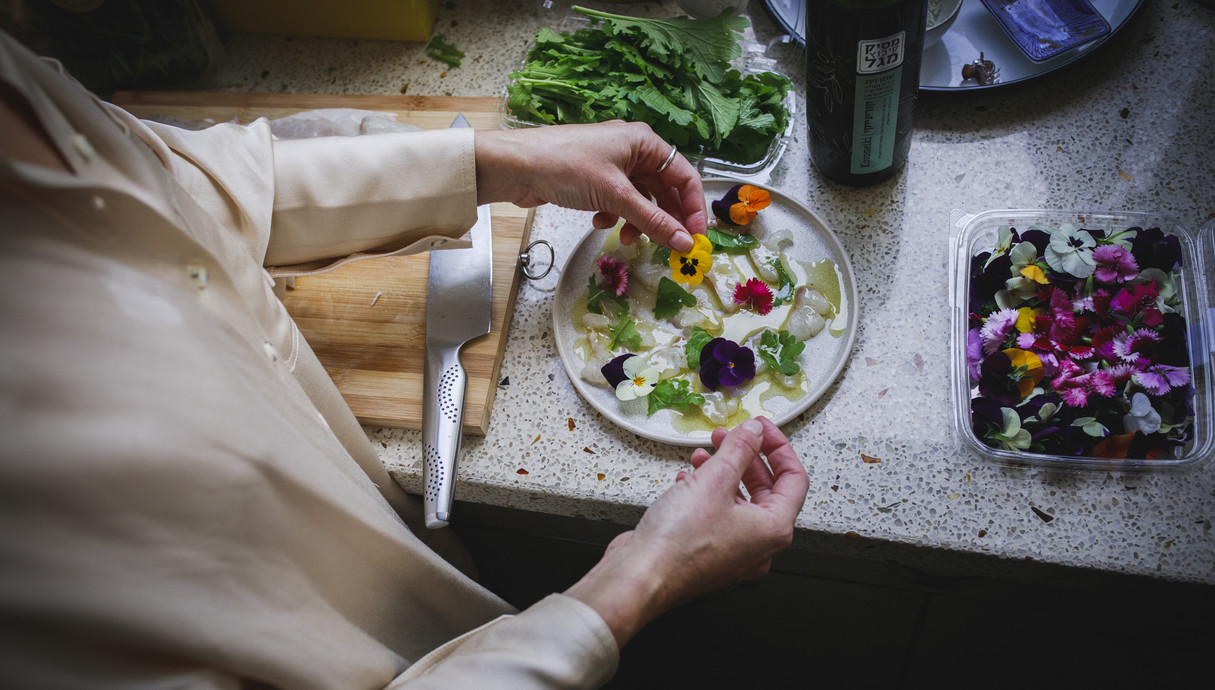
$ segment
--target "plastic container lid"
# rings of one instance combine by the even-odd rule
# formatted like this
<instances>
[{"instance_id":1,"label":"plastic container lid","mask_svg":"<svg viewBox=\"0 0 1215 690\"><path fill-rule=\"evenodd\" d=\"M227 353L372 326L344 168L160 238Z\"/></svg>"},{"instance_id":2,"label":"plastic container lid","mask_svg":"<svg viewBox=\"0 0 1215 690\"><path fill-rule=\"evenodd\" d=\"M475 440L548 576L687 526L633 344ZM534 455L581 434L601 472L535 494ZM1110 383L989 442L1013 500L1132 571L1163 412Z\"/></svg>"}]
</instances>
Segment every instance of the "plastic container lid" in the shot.
<instances>
[{"instance_id":1,"label":"plastic container lid","mask_svg":"<svg viewBox=\"0 0 1215 690\"><path fill-rule=\"evenodd\" d=\"M1175 220L1161 214L1142 212L1095 212L1056 210L991 210L971 216L955 210L951 216L950 288L952 311L951 334L951 386L954 399L954 429L963 447L999 464L1031 465L1070 470L1094 469L1132 471L1148 471L1189 468L1211 457L1215 444L1212 390L1213 346L1215 342L1215 311L1212 307L1212 284L1206 268L1213 263L1215 220L1207 223L1198 240ZM1083 455L1057 455L992 447L977 436L973 428L971 402L978 394L977 386L972 385L967 359L967 338L970 327L969 310L971 258L995 248L1000 226L1009 226L1023 232L1035 226L1049 231L1066 222L1080 228L1104 230L1108 233L1133 227L1160 228L1165 234L1177 237L1181 248L1181 266L1177 289L1183 300L1179 312L1184 318L1190 362L1191 385L1194 389L1192 430L1187 441L1170 455L1149 459L1113 459Z\"/></svg>"}]
</instances>

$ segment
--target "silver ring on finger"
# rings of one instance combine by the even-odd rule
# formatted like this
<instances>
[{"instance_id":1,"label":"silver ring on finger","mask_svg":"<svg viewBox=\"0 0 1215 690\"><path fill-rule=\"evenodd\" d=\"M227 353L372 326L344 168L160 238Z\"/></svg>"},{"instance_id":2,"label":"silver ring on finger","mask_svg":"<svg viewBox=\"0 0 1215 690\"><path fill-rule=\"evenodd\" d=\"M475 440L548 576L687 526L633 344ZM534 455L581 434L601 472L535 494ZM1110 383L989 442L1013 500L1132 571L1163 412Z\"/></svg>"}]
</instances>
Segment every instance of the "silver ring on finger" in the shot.
<instances>
[{"instance_id":1,"label":"silver ring on finger","mask_svg":"<svg viewBox=\"0 0 1215 690\"><path fill-rule=\"evenodd\" d=\"M673 161L677 153L677 147L673 144L671 150L664 162L656 169L655 173L658 174L662 173Z\"/></svg>"}]
</instances>

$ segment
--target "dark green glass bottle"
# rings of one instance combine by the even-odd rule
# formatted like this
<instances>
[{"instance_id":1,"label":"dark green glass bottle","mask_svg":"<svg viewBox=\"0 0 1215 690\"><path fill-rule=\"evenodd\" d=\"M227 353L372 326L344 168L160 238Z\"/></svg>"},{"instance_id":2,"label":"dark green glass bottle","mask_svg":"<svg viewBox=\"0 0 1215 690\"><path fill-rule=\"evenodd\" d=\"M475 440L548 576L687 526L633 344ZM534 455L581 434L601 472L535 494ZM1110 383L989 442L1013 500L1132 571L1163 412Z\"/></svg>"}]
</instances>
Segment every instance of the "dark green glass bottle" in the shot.
<instances>
[{"instance_id":1,"label":"dark green glass bottle","mask_svg":"<svg viewBox=\"0 0 1215 690\"><path fill-rule=\"evenodd\" d=\"M892 177L904 166L911 142L914 108L917 96L927 8L927 0L808 0L806 40L807 66L807 102L810 153L813 164L825 176L840 183L857 186L870 185Z\"/></svg>"}]
</instances>

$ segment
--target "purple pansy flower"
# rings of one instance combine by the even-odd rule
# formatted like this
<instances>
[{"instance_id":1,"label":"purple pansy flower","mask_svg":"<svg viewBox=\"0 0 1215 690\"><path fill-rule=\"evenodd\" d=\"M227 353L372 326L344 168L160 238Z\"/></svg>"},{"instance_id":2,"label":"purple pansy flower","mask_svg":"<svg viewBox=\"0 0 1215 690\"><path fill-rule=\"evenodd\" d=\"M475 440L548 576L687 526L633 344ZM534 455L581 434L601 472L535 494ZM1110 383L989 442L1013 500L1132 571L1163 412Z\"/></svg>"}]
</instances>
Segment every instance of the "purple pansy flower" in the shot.
<instances>
[{"instance_id":1,"label":"purple pansy flower","mask_svg":"<svg viewBox=\"0 0 1215 690\"><path fill-rule=\"evenodd\" d=\"M719 386L736 386L755 377L755 359L753 351L730 340L719 337L707 342L701 351L699 376L703 385L710 390L716 391Z\"/></svg>"},{"instance_id":2,"label":"purple pansy flower","mask_svg":"<svg viewBox=\"0 0 1215 690\"><path fill-rule=\"evenodd\" d=\"M1175 236L1164 234L1159 227L1145 229L1131 228L1138 231L1132 241L1131 251L1136 262L1140 269L1157 268L1167 273L1180 265L1181 252L1179 239Z\"/></svg>"}]
</instances>

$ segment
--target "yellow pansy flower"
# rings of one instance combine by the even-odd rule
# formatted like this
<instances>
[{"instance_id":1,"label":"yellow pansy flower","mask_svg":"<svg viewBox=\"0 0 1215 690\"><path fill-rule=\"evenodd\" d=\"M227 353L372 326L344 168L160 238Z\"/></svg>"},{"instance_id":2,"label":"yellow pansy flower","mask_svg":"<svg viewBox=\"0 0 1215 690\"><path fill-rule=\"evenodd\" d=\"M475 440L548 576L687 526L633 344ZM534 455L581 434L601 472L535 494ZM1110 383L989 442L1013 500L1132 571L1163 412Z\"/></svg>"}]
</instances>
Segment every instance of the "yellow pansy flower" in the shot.
<instances>
[{"instance_id":1,"label":"yellow pansy flower","mask_svg":"<svg viewBox=\"0 0 1215 690\"><path fill-rule=\"evenodd\" d=\"M687 252L671 251L668 265L672 268L672 278L675 282L695 286L700 284L713 263L712 254L712 244L708 237L702 234L693 234L693 248Z\"/></svg>"},{"instance_id":2,"label":"yellow pansy flower","mask_svg":"<svg viewBox=\"0 0 1215 690\"><path fill-rule=\"evenodd\" d=\"M1002 350L1009 358L1013 367L1025 367L1026 371L1016 382L1017 387L1022 399L1029 395L1038 383L1042 380L1044 373L1042 362L1038 356L1032 352L1016 348Z\"/></svg>"},{"instance_id":3,"label":"yellow pansy flower","mask_svg":"<svg viewBox=\"0 0 1215 690\"><path fill-rule=\"evenodd\" d=\"M1018 309L1018 315L1015 326L1018 332L1025 333L1034 333L1036 320L1038 317L1045 316L1048 311L1044 308L1040 308L1032 309L1028 307L1022 307Z\"/></svg>"}]
</instances>

